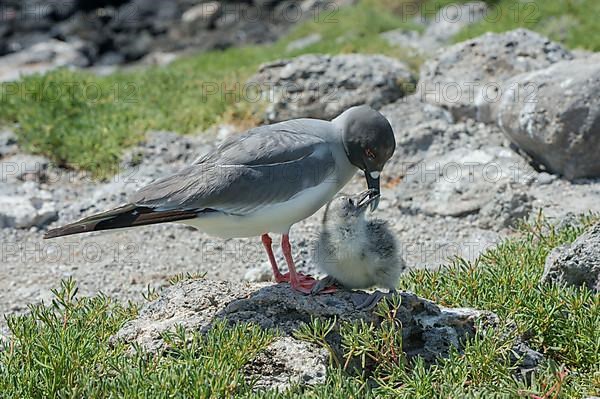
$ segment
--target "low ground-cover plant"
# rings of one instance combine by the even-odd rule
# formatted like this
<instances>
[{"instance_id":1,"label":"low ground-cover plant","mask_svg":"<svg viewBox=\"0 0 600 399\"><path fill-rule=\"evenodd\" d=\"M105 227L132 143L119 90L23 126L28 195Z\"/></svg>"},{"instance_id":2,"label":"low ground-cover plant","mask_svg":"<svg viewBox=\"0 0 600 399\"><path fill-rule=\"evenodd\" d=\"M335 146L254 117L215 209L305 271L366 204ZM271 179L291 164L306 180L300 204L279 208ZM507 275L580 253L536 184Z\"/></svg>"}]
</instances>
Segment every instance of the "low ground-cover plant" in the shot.
<instances>
[{"instance_id":1,"label":"low ground-cover plant","mask_svg":"<svg viewBox=\"0 0 600 399\"><path fill-rule=\"evenodd\" d=\"M366 324L353 325L332 321L314 321L301 329L295 336L327 347L327 336L335 329L341 333L344 354L340 357L333 355L326 383L312 387L296 386L284 393L253 391L252 382L243 375L244 365L271 342L276 333L251 325L228 326L218 321L207 334L185 332L182 328L164 336L170 349L161 355L147 353L140 348L109 341L109 337L137 314L137 306L119 304L102 295L91 298L77 298L75 282L68 280L55 292L52 304L31 306L29 314L7 318L11 336L0 351L0 396L4 398L78 397L233 397L270 398L283 397L330 398L545 398L577 398L598 393L600 386L600 297L584 290L538 283L546 256L553 247L573 241L597 217L588 216L578 222L559 229L540 219L522 227L520 236L506 241L488 251L476 262L457 261L436 271L413 270L401 281L402 287L447 306L469 306L496 312L502 321L499 329L483 328L467 342L463 351L452 350L447 358L428 368L420 359L407 361L401 351L400 327L391 317L380 331ZM525 338L530 346L544 354L544 360L533 373L519 374L512 349L518 336ZM397 304L381 302L378 311L383 320L392 315ZM368 373L361 373L347 365L376 361Z\"/></svg>"}]
</instances>

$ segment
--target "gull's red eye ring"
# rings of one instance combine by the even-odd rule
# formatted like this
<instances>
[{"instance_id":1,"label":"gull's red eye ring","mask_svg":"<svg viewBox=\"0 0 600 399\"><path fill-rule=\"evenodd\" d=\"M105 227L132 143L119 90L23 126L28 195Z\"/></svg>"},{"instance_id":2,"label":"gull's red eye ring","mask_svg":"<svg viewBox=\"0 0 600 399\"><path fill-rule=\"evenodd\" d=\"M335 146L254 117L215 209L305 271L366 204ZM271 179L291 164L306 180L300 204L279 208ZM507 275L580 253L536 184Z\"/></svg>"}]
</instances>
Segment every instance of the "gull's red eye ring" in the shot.
<instances>
[{"instance_id":1,"label":"gull's red eye ring","mask_svg":"<svg viewBox=\"0 0 600 399\"><path fill-rule=\"evenodd\" d=\"M367 148L366 150L365 148L365 155L370 159L375 159L376 157L376 155L374 154L372 150Z\"/></svg>"}]
</instances>

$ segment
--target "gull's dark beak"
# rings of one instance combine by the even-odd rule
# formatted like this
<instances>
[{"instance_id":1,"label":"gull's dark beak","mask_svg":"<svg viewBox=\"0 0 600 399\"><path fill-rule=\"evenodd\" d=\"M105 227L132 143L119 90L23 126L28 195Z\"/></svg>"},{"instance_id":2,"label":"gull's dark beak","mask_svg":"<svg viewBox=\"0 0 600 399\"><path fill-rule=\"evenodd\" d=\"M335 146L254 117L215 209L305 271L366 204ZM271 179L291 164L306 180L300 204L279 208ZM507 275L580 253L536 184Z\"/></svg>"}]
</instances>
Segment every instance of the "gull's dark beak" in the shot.
<instances>
[{"instance_id":1,"label":"gull's dark beak","mask_svg":"<svg viewBox=\"0 0 600 399\"><path fill-rule=\"evenodd\" d=\"M377 171L373 171L371 172L365 171L365 175L367 182L368 191L371 191L370 197L374 201L370 202L371 206L370 208L372 212L377 209L379 203L380 195L380 173Z\"/></svg>"},{"instance_id":2,"label":"gull's dark beak","mask_svg":"<svg viewBox=\"0 0 600 399\"><path fill-rule=\"evenodd\" d=\"M374 210L373 205L379 202L380 195L378 191L374 189L369 189L364 191L357 196L356 205L358 209L364 210L369 204L371 207L371 211Z\"/></svg>"}]
</instances>

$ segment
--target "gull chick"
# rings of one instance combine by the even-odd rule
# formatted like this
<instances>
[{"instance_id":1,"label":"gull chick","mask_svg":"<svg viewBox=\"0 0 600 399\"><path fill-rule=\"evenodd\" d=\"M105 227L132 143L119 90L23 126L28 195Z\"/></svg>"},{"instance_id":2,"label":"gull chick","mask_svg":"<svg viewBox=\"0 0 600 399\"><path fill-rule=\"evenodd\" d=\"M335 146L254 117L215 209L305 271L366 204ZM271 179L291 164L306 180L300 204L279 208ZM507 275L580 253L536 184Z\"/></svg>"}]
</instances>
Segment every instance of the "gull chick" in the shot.
<instances>
[{"instance_id":1,"label":"gull chick","mask_svg":"<svg viewBox=\"0 0 600 399\"><path fill-rule=\"evenodd\" d=\"M365 215L368 205L375 201L377 194L373 195L372 190L367 190L357 195L337 197L327 205L322 221L322 228L315 247L315 261L320 270L327 273L327 277L319 281L312 289L313 295L328 289L329 285L337 285L350 289L366 289L374 286L388 288L390 292L394 292L400 276L406 265L399 252L398 244L395 237L388 227L386 222L378 219L367 219ZM358 308L370 308L376 304L383 294L377 291Z\"/></svg>"}]
</instances>

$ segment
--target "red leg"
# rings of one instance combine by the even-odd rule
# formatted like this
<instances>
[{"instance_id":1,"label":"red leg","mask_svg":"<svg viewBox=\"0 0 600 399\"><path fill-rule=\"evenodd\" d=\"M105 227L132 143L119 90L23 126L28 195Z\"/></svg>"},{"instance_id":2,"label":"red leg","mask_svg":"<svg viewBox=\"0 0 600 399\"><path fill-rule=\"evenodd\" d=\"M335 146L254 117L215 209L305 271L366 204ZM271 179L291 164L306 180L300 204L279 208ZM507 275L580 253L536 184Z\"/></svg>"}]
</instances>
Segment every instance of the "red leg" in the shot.
<instances>
[{"instance_id":1,"label":"red leg","mask_svg":"<svg viewBox=\"0 0 600 399\"><path fill-rule=\"evenodd\" d=\"M275 280L278 283L285 282L290 281L279 271L275 257L272 250L272 240L268 234L262 234L261 238L269 259L271 265Z\"/></svg>"},{"instance_id":2,"label":"red leg","mask_svg":"<svg viewBox=\"0 0 600 399\"><path fill-rule=\"evenodd\" d=\"M288 265L289 271L289 281L292 289L308 294L311 292L312 287L316 284L316 280L310 276L300 274L296 272L295 264L291 252L291 247L288 234L284 234L282 237L282 243L281 243L284 256Z\"/></svg>"}]
</instances>

